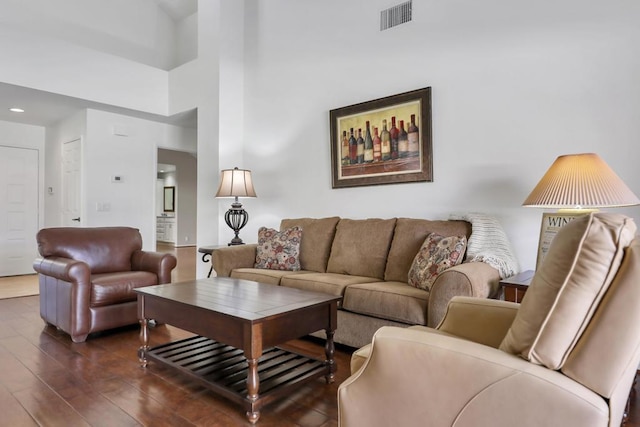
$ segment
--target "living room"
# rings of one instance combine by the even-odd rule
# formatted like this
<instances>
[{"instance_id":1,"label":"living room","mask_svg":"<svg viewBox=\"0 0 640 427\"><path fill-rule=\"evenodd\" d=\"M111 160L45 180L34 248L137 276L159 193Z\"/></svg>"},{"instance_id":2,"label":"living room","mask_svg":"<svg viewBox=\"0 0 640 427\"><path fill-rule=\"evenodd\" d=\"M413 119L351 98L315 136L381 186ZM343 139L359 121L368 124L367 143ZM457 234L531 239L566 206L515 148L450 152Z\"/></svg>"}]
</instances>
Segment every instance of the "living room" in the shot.
<instances>
[{"instance_id":1,"label":"living room","mask_svg":"<svg viewBox=\"0 0 640 427\"><path fill-rule=\"evenodd\" d=\"M394 217L445 219L453 213L482 212L496 216L509 236L522 270L535 268L542 210L522 207L522 202L554 160L562 154L597 152L636 194L640 194L639 146L637 142L640 95L638 50L640 9L630 1L607 2L563 0L547 4L505 1L413 2L412 21L380 32L380 11L395 4L385 1L295 2L291 0L251 1L202 0L188 22L197 40L197 55L173 69L130 58L133 53L170 44L153 38L157 11L145 0L143 13L126 2L105 4L58 1L56 15L45 2L33 1L41 20L59 23L36 31L25 24L29 5L7 2L18 18L0 27L4 37L0 45L6 65L0 69L0 82L88 101L88 107L50 126L29 124L2 116L2 145L36 148L40 153L38 226L62 226L60 146L80 136L89 155L84 166L83 226L126 225L141 229L145 248L154 248L156 155L158 147L198 153L196 245L224 244L233 237L223 218L229 199L214 199L221 170L236 167L251 169L258 198L242 199L251 219L240 235L247 242L255 242L260 226L277 227L282 218L338 216L351 218ZM331 189L329 110L426 87L432 88L433 182L424 182ZM197 110L197 129L175 125L165 118ZM71 38L72 29L82 25L107 34L91 47L92 37ZM640 221L640 207L615 209ZM197 277L205 277L209 266L197 262ZM97 211L96 204L110 203L110 211ZM112 175L123 175L124 183L111 183ZM118 42L104 52L108 40ZM114 135L114 126L127 135Z\"/></svg>"}]
</instances>

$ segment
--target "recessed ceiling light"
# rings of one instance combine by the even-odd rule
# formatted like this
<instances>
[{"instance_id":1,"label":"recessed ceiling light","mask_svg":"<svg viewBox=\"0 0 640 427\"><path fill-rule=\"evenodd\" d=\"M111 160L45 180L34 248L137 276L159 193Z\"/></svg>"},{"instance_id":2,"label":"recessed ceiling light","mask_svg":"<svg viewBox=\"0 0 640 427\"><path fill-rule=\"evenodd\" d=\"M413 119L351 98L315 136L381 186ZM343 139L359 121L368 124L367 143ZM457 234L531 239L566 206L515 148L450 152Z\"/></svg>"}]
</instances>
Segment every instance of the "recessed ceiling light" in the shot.
<instances>
[{"instance_id":1,"label":"recessed ceiling light","mask_svg":"<svg viewBox=\"0 0 640 427\"><path fill-rule=\"evenodd\" d=\"M26 111L25 110L20 108L14 107L10 108L9 107L9 111L18 113L22 113Z\"/></svg>"}]
</instances>

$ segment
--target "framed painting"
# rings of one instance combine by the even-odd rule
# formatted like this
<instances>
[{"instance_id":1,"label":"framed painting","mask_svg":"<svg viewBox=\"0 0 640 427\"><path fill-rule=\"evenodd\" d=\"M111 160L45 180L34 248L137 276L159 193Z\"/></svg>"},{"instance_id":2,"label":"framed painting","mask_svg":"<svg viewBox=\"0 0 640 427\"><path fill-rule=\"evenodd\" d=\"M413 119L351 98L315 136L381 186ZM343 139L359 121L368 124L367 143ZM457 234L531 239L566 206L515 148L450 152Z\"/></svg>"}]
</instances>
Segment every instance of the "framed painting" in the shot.
<instances>
[{"instance_id":1,"label":"framed painting","mask_svg":"<svg viewBox=\"0 0 640 427\"><path fill-rule=\"evenodd\" d=\"M163 205L163 210L166 212L175 212L175 186L164 186Z\"/></svg>"},{"instance_id":2,"label":"framed painting","mask_svg":"<svg viewBox=\"0 0 640 427\"><path fill-rule=\"evenodd\" d=\"M424 88L336 109L330 111L330 123L332 182L333 188L426 181L433 181L432 162L431 87Z\"/></svg>"}]
</instances>

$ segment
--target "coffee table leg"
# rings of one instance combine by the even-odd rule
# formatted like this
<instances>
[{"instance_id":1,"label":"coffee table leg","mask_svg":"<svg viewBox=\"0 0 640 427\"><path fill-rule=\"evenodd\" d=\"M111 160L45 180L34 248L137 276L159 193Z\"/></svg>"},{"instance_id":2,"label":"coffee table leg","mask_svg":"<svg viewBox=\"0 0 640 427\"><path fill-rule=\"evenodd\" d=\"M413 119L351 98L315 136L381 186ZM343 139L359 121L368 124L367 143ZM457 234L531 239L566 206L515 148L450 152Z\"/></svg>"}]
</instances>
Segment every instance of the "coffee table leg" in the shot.
<instances>
[{"instance_id":1,"label":"coffee table leg","mask_svg":"<svg viewBox=\"0 0 640 427\"><path fill-rule=\"evenodd\" d=\"M335 349L334 340L334 330L325 330L327 338L325 345L325 351L326 359L325 364L327 364L329 368L329 373L325 377L326 383L329 384L334 382L336 368L334 358Z\"/></svg>"},{"instance_id":2,"label":"coffee table leg","mask_svg":"<svg viewBox=\"0 0 640 427\"><path fill-rule=\"evenodd\" d=\"M138 351L138 356L140 364L143 368L147 366L148 362L146 355L149 349L149 340L148 319L144 318L139 321L141 326L140 333L139 338L140 336L140 341L141 345Z\"/></svg>"},{"instance_id":3,"label":"coffee table leg","mask_svg":"<svg viewBox=\"0 0 640 427\"><path fill-rule=\"evenodd\" d=\"M247 359L248 365L247 388L248 393L247 398L250 405L250 410L246 413L248 421L254 424L257 422L260 416L260 411L256 409L255 404L258 399L259 382L258 367L258 359Z\"/></svg>"}]
</instances>

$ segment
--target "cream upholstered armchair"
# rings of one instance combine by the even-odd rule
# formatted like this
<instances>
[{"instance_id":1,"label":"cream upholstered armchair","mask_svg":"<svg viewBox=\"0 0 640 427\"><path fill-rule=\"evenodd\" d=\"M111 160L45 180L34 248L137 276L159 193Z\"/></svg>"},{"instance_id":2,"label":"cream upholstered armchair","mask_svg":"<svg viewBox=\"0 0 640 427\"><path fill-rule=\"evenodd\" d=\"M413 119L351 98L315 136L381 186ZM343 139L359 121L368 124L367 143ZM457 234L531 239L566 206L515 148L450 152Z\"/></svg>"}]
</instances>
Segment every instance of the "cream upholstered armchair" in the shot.
<instances>
[{"instance_id":1,"label":"cream upholstered armchair","mask_svg":"<svg viewBox=\"0 0 640 427\"><path fill-rule=\"evenodd\" d=\"M545 259L535 275L522 304L457 296L450 302L446 316L437 329L422 327L400 328L383 326L375 335L372 343L355 352L352 358L352 376L340 385L338 392L339 425L344 427L363 426L510 426L619 426L640 359L640 239L635 237L636 227L631 219L621 215L599 213L582 216L567 225L556 236Z\"/></svg>"}]
</instances>

